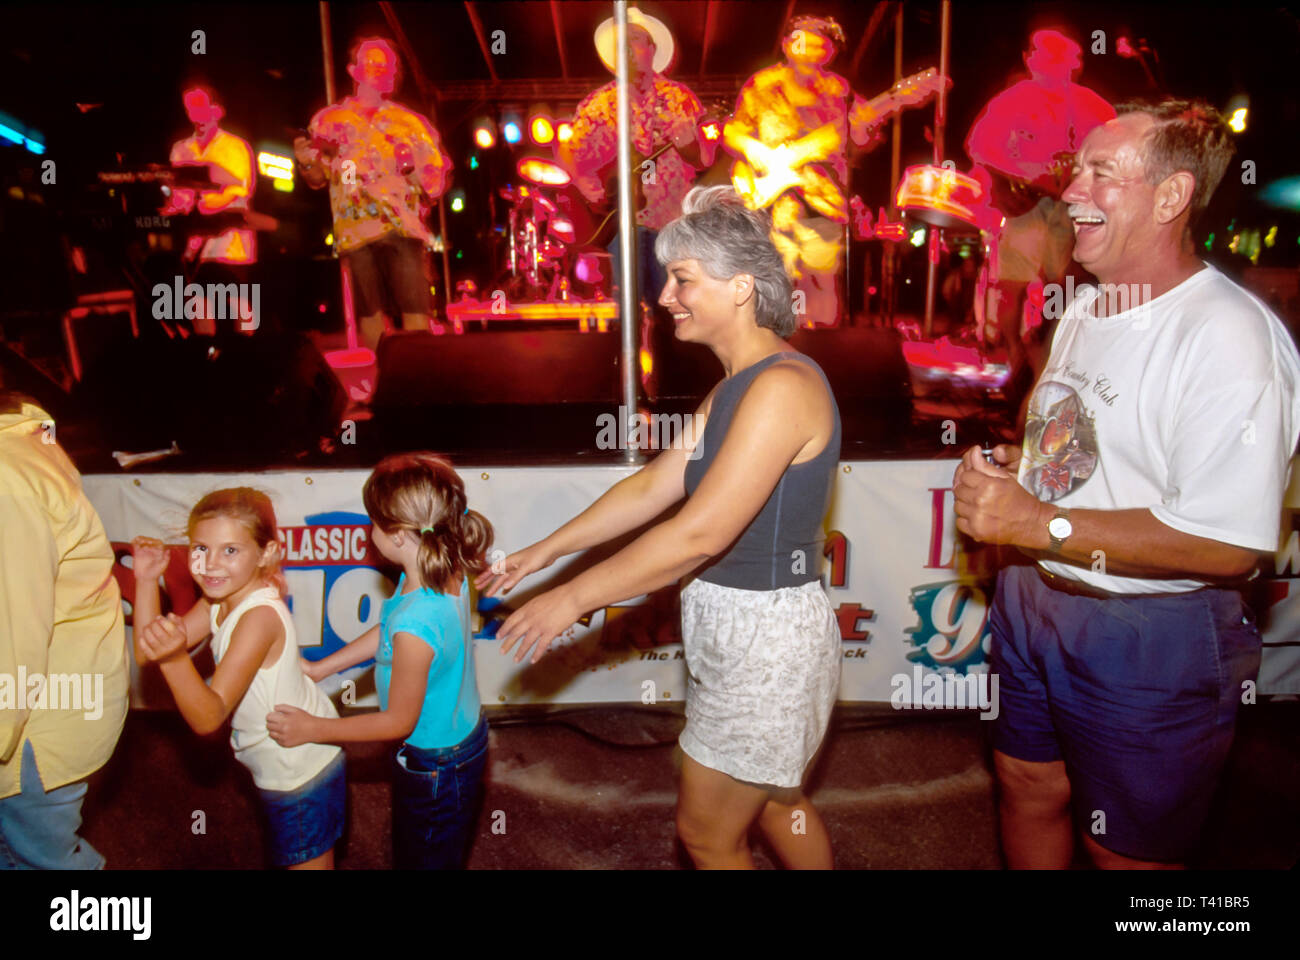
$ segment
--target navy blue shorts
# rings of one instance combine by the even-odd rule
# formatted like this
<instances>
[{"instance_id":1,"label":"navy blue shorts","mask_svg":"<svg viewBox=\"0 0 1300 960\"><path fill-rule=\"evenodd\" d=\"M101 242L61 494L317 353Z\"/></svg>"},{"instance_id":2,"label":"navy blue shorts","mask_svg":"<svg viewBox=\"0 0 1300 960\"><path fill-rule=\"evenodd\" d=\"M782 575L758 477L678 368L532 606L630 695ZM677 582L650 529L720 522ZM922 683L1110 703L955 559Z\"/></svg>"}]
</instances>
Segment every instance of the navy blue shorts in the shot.
<instances>
[{"instance_id":1,"label":"navy blue shorts","mask_svg":"<svg viewBox=\"0 0 1300 960\"><path fill-rule=\"evenodd\" d=\"M334 847L343 834L346 802L346 782L344 753L340 750L339 754L312 779L297 789L288 791L258 790L268 822L268 839L272 863L278 867L288 867L312 860Z\"/></svg>"},{"instance_id":2,"label":"navy blue shorts","mask_svg":"<svg viewBox=\"0 0 1300 960\"><path fill-rule=\"evenodd\" d=\"M1100 599L1065 594L1044 584L1033 565L1002 569L991 614L991 671L998 675L1000 711L993 730L994 748L1014 758L1034 762L1065 761L1075 819L1099 845L1124 857L1159 862L1183 862L1196 848L1232 738L1245 681L1257 679L1262 644L1254 616L1238 591L1206 588L1186 595Z\"/></svg>"}]
</instances>

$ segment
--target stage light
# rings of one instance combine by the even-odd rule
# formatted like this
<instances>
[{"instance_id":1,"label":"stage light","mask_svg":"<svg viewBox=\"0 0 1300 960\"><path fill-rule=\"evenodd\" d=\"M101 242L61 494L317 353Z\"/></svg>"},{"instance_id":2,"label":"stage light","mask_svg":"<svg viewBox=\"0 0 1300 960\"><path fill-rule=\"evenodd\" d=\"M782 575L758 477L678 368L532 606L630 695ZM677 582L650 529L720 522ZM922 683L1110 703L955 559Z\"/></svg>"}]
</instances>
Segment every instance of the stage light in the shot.
<instances>
[{"instance_id":1,"label":"stage light","mask_svg":"<svg viewBox=\"0 0 1300 960\"><path fill-rule=\"evenodd\" d=\"M573 125L568 121L563 121L557 126L556 133L556 139L561 143L566 143L573 137Z\"/></svg>"},{"instance_id":2,"label":"stage light","mask_svg":"<svg viewBox=\"0 0 1300 960\"><path fill-rule=\"evenodd\" d=\"M334 238L332 232L327 234L325 241L326 246L333 246Z\"/></svg>"},{"instance_id":3,"label":"stage light","mask_svg":"<svg viewBox=\"0 0 1300 960\"><path fill-rule=\"evenodd\" d=\"M563 186L571 182L571 175L559 164L541 157L524 157L517 163L517 171L525 179L535 184L550 186ZM521 185L521 194L527 197L527 188Z\"/></svg>"},{"instance_id":4,"label":"stage light","mask_svg":"<svg viewBox=\"0 0 1300 960\"><path fill-rule=\"evenodd\" d=\"M293 159L289 156L282 155L263 150L257 154L257 162L259 173L264 176L279 180L293 180Z\"/></svg>"},{"instance_id":5,"label":"stage light","mask_svg":"<svg viewBox=\"0 0 1300 960\"><path fill-rule=\"evenodd\" d=\"M1228 126L1236 133L1243 133L1246 127L1248 116L1249 98L1243 94L1239 94L1232 97L1227 104L1224 114L1228 119Z\"/></svg>"},{"instance_id":6,"label":"stage light","mask_svg":"<svg viewBox=\"0 0 1300 960\"><path fill-rule=\"evenodd\" d=\"M322 314L327 313L327 305L324 301L318 304L318 312Z\"/></svg>"},{"instance_id":7,"label":"stage light","mask_svg":"<svg viewBox=\"0 0 1300 960\"><path fill-rule=\"evenodd\" d=\"M453 212L461 212L464 208L464 199L463 194L458 193L454 194L451 201L451 208Z\"/></svg>"},{"instance_id":8,"label":"stage light","mask_svg":"<svg viewBox=\"0 0 1300 960\"><path fill-rule=\"evenodd\" d=\"M530 137L535 144L542 145L549 144L554 138L555 134L551 121L547 117L539 115L533 117L530 123Z\"/></svg>"},{"instance_id":9,"label":"stage light","mask_svg":"<svg viewBox=\"0 0 1300 960\"><path fill-rule=\"evenodd\" d=\"M919 227L912 232L910 239L911 244L915 247L920 247L924 245L926 241L926 227Z\"/></svg>"},{"instance_id":10,"label":"stage light","mask_svg":"<svg viewBox=\"0 0 1300 960\"><path fill-rule=\"evenodd\" d=\"M489 123L484 122L476 126L474 133L474 142L482 149L491 149L495 144L495 136Z\"/></svg>"},{"instance_id":11,"label":"stage light","mask_svg":"<svg viewBox=\"0 0 1300 960\"><path fill-rule=\"evenodd\" d=\"M471 155L469 166L471 170L478 169L479 165L478 159L476 155Z\"/></svg>"},{"instance_id":12,"label":"stage light","mask_svg":"<svg viewBox=\"0 0 1300 960\"><path fill-rule=\"evenodd\" d=\"M502 134L504 139L507 143L514 144L518 143L521 138L521 132L517 123L510 121L502 125Z\"/></svg>"},{"instance_id":13,"label":"stage light","mask_svg":"<svg viewBox=\"0 0 1300 960\"><path fill-rule=\"evenodd\" d=\"M721 135L720 127L716 120L703 125L700 129L704 139L711 141L716 141L720 139Z\"/></svg>"}]
</instances>

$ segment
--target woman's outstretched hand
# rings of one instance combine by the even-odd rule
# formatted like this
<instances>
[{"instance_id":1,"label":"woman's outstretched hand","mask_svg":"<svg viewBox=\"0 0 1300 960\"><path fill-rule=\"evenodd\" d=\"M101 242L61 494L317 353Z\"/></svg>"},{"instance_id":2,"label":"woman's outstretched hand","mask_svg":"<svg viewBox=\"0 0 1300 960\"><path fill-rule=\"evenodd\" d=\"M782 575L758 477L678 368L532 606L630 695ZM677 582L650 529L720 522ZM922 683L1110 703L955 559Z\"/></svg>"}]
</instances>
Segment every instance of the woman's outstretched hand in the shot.
<instances>
[{"instance_id":1,"label":"woman's outstretched hand","mask_svg":"<svg viewBox=\"0 0 1300 960\"><path fill-rule=\"evenodd\" d=\"M543 540L502 559L493 561L488 571L480 575L475 582L477 588L482 595L494 597L501 593L507 593L525 577L552 564L555 558Z\"/></svg>"},{"instance_id":2,"label":"woman's outstretched hand","mask_svg":"<svg viewBox=\"0 0 1300 960\"><path fill-rule=\"evenodd\" d=\"M508 654L517 641L519 646L515 656L516 662L521 662L532 648L536 648L530 661L536 664L546 652L554 639L574 624L583 613L573 601L566 587L562 586L536 596L512 614L498 630L496 637L502 641L501 653Z\"/></svg>"}]
</instances>

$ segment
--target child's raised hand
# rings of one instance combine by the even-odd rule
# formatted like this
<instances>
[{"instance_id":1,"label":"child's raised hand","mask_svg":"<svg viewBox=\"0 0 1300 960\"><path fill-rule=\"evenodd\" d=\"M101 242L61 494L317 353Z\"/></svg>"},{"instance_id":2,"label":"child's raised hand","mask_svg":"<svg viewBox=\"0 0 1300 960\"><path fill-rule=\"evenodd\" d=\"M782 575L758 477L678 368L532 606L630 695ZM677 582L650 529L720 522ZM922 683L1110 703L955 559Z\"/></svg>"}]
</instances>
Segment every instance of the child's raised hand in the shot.
<instances>
[{"instance_id":1,"label":"child's raised hand","mask_svg":"<svg viewBox=\"0 0 1300 960\"><path fill-rule=\"evenodd\" d=\"M268 731L273 740L283 747L292 747L305 743L314 742L313 726L316 719L312 714L290 705L278 704L272 712L268 714L266 720Z\"/></svg>"},{"instance_id":2,"label":"child's raised hand","mask_svg":"<svg viewBox=\"0 0 1300 960\"><path fill-rule=\"evenodd\" d=\"M184 654L187 649L187 631L184 621L172 612L165 617L158 617L140 629L140 649L146 661L159 663Z\"/></svg>"},{"instance_id":3,"label":"child's raised hand","mask_svg":"<svg viewBox=\"0 0 1300 960\"><path fill-rule=\"evenodd\" d=\"M132 539L133 572L137 581L155 581L165 570L168 563L168 553L166 545L154 538L138 536Z\"/></svg>"}]
</instances>

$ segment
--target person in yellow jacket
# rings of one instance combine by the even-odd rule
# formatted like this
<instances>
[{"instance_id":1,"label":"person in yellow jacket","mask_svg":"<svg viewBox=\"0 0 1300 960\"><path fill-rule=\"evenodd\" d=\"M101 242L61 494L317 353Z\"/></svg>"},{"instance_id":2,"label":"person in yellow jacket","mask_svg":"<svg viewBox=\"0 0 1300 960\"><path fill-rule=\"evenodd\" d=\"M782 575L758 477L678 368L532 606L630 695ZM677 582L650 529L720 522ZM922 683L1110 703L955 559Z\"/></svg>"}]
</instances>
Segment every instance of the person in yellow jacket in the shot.
<instances>
[{"instance_id":1,"label":"person in yellow jacket","mask_svg":"<svg viewBox=\"0 0 1300 960\"><path fill-rule=\"evenodd\" d=\"M98 869L105 859L78 834L87 777L109 760L122 730L128 705L129 678L121 597L112 573L114 556L100 519L82 489L80 475L56 441L54 421L44 410L18 396L0 391L0 614L0 869Z\"/></svg>"}]
</instances>

